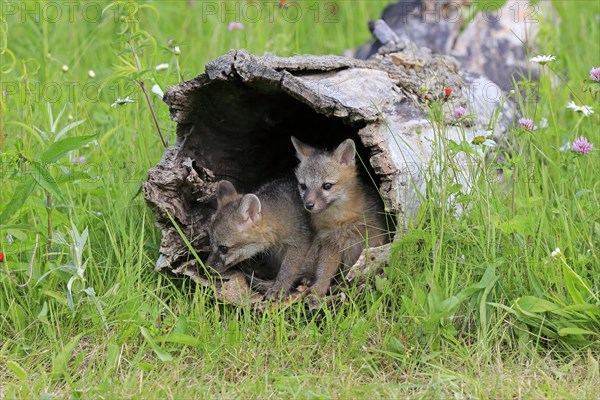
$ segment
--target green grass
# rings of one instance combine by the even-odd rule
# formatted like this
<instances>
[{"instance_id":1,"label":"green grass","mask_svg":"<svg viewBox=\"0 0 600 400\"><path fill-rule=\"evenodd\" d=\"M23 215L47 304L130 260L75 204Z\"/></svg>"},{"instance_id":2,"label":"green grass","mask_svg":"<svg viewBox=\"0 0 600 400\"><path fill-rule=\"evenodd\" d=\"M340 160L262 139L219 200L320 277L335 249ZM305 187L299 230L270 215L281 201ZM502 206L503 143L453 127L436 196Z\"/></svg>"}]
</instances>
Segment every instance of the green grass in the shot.
<instances>
[{"instance_id":1,"label":"green grass","mask_svg":"<svg viewBox=\"0 0 600 400\"><path fill-rule=\"evenodd\" d=\"M131 8L107 9L105 20L97 22L95 5L82 17L83 2L57 19L51 2L27 2L28 10L45 10L40 20L4 9L0 19L0 65L3 91L0 118L2 165L0 249L6 256L0 275L0 398L122 398L203 398L207 397L282 398L395 398L399 397L594 398L600 396L599 350L600 308L600 185L596 174L600 167L600 104L581 88L591 67L600 65L599 3L554 1L561 23L541 22L540 53L559 57L543 73L538 102L523 104L522 113L538 121L547 117L549 125L533 134L512 130L515 151L503 185L481 183L466 198L471 212L460 219L451 218L435 199L426 204L413 230L395 244L385 279L373 280L370 290L358 293L350 287L345 304L313 313L298 305L261 314L213 302L212 293L185 279L173 279L153 272L161 236L139 190L149 168L157 163L164 151L142 94L132 79L143 79L148 89L157 83L163 88L202 73L204 64L232 48L243 47L256 54L340 53L369 39L366 21L378 17L386 1L337 2L338 12L330 17L329 3L300 2L303 15L296 24L275 6L254 24L243 18L212 16L206 2L150 1L136 14L138 25L119 19ZM53 137L63 128L80 119L86 121L67 130L64 138L96 135L96 142L73 144L74 150L49 164L32 162L49 157ZM175 125L157 95L149 94L161 128L170 143L175 142ZM560 145L584 134L596 148L585 156L559 150ZM564 108L569 100L594 106L597 113L587 118ZM121 31L129 32L143 72L137 72ZM245 30L229 32L226 24L235 18L245 22ZM112 109L115 99L131 96L136 102ZM175 44L181 48L178 71L172 49ZM549 254L558 246L565 257L554 258ZM80 156L87 158L81 166L68 163ZM166 71L153 70L159 63L170 63ZM43 174L47 164L54 179ZM33 127L47 133L45 140ZM14 3L21 12L26 3Z\"/></svg>"}]
</instances>

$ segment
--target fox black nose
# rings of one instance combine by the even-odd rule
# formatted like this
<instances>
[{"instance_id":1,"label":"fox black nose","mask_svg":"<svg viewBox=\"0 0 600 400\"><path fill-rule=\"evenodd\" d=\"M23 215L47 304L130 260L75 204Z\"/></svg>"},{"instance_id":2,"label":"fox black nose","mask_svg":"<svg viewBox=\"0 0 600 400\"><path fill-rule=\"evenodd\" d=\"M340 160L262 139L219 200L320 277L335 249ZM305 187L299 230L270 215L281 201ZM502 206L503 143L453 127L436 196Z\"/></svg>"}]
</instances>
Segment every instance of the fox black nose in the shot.
<instances>
[{"instance_id":1,"label":"fox black nose","mask_svg":"<svg viewBox=\"0 0 600 400\"><path fill-rule=\"evenodd\" d=\"M309 202L305 203L305 208L308 210L312 210L314 208L315 204L314 202Z\"/></svg>"}]
</instances>

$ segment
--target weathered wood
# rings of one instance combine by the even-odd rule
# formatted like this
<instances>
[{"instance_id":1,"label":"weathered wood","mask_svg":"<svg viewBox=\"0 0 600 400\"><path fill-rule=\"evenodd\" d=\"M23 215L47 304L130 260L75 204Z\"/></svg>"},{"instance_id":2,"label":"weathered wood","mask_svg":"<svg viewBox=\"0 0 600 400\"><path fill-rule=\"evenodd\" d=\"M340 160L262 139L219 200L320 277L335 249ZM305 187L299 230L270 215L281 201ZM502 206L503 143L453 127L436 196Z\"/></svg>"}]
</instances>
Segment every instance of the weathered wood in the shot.
<instances>
[{"instance_id":1,"label":"weathered wood","mask_svg":"<svg viewBox=\"0 0 600 400\"><path fill-rule=\"evenodd\" d=\"M367 61L337 56L299 56L284 58L268 54L258 58L243 50L233 50L208 64L205 73L191 80L168 88L164 98L170 109L172 118L177 122L177 143L166 151L160 163L150 170L144 188L145 198L154 211L163 236L156 269L190 276L202 285L212 286L213 282L204 275L202 267L191 255L169 218L170 215L201 257L208 255L207 225L215 209L214 194L218 180L229 179L241 190L251 190L264 181L292 171L297 162L290 140L291 134L312 145L331 147L349 137L355 139L359 155L379 186L387 211L397 216L399 229L419 210L437 134L426 118L425 94L441 99L445 87L452 88L451 104L466 106L476 117L466 133L486 127L496 109L502 107L502 98L485 98L491 87L501 93L496 85L484 78L462 71L456 59L441 55L432 55L430 51L406 41L402 51L379 55ZM226 275L217 285L217 298L232 302L254 302L260 300L242 283L241 274ZM363 256L347 276L354 279L365 272L368 259ZM495 135L502 136L510 116L510 110L505 105ZM458 142L464 138L458 127L449 127L448 137ZM452 108L449 103L445 110L448 121L452 120Z\"/></svg>"},{"instance_id":2,"label":"weathered wood","mask_svg":"<svg viewBox=\"0 0 600 400\"><path fill-rule=\"evenodd\" d=\"M507 92L514 88L514 82L526 77L537 81L538 71L537 63L529 63L529 57L534 53L536 36L542 20L552 14L551 2L526 2L518 0L509 0L497 10L495 3L485 4L481 1L465 0L400 0L387 6L381 15L386 24L370 23L374 38L355 51L348 53L360 59L368 59L377 54L389 53L409 40L420 46L425 46L435 53L451 55L461 63L463 69L485 76L496 83ZM392 30L385 29L389 25Z\"/></svg>"}]
</instances>

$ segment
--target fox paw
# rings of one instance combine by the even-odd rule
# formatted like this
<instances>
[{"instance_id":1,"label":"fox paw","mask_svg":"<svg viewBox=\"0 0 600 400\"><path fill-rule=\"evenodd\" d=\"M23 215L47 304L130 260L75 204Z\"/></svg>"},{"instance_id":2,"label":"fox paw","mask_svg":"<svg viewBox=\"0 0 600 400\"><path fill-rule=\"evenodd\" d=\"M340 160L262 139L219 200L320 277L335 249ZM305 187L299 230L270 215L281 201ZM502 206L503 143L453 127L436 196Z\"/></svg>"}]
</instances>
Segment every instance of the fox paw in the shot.
<instances>
[{"instance_id":1,"label":"fox paw","mask_svg":"<svg viewBox=\"0 0 600 400\"><path fill-rule=\"evenodd\" d=\"M283 287L278 286L278 287L273 286L267 290L263 298L263 299L268 300L281 300L289 296L290 295L289 290L288 290Z\"/></svg>"},{"instance_id":2,"label":"fox paw","mask_svg":"<svg viewBox=\"0 0 600 400\"><path fill-rule=\"evenodd\" d=\"M304 302L311 310L315 310L320 309L324 301L323 298L319 296L313 292L311 292L304 298Z\"/></svg>"}]
</instances>

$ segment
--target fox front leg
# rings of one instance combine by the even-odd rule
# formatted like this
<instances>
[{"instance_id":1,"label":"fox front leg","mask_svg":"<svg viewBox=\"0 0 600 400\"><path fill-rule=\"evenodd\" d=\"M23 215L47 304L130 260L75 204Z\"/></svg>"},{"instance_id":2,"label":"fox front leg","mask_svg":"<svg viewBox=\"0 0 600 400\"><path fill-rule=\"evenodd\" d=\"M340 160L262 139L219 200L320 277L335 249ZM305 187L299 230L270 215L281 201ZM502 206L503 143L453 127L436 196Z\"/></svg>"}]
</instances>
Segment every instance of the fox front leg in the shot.
<instances>
[{"instance_id":1,"label":"fox front leg","mask_svg":"<svg viewBox=\"0 0 600 400\"><path fill-rule=\"evenodd\" d=\"M284 256L282 262L279 272L274 283L271 288L269 288L265 294L265 298L270 299L279 298L283 298L289 295L294 284L301 278L305 276L303 265L305 260L306 248L290 247Z\"/></svg>"},{"instance_id":2,"label":"fox front leg","mask_svg":"<svg viewBox=\"0 0 600 400\"><path fill-rule=\"evenodd\" d=\"M315 277L315 281L310 290L310 292L321 298L325 296L330 286L332 278L334 277L339 267L339 256L338 249L332 246L322 245L319 250L319 256L316 264Z\"/></svg>"}]
</instances>

